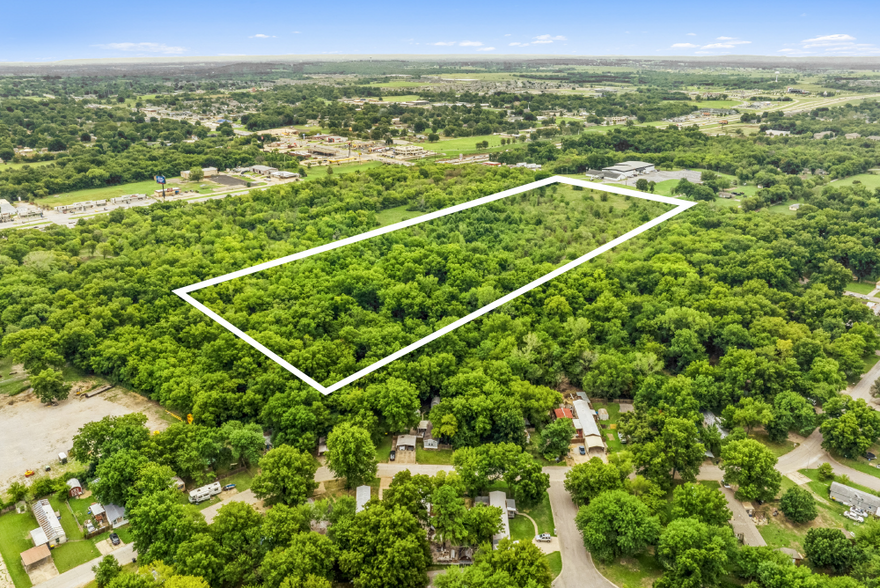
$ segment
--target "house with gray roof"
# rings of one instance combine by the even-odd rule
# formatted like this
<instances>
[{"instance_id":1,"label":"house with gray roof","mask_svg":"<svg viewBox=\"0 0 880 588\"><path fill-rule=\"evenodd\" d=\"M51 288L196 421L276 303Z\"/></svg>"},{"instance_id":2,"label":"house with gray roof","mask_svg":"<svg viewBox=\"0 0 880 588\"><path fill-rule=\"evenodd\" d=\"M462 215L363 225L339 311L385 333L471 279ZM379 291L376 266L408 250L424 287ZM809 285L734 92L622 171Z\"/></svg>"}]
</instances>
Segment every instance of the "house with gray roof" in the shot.
<instances>
[{"instance_id":1,"label":"house with gray roof","mask_svg":"<svg viewBox=\"0 0 880 588\"><path fill-rule=\"evenodd\" d=\"M833 481L830 488L830 498L835 501L848 506L858 508L876 516L880 516L880 497L874 495Z\"/></svg>"}]
</instances>

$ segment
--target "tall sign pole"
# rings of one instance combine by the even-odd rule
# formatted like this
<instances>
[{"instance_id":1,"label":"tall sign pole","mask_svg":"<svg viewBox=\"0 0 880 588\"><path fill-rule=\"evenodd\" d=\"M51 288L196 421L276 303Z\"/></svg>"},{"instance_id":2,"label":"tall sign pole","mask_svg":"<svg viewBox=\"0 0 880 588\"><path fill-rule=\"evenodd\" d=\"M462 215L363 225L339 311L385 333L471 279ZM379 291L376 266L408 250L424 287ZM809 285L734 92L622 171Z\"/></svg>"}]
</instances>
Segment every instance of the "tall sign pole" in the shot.
<instances>
[{"instance_id":1,"label":"tall sign pole","mask_svg":"<svg viewBox=\"0 0 880 588\"><path fill-rule=\"evenodd\" d=\"M166 179L164 176L158 175L155 178L157 182L158 183L162 185L162 192L163 202L167 201L166 200L166 195L165 191Z\"/></svg>"}]
</instances>

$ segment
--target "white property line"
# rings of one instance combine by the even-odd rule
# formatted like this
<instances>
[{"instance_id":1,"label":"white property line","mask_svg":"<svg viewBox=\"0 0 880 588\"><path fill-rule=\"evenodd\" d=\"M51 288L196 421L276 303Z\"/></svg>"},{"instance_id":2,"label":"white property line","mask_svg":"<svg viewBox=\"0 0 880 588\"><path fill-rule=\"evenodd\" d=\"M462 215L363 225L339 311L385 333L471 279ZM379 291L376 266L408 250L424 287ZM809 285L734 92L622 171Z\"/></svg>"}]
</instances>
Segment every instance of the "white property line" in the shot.
<instances>
[{"instance_id":1,"label":"white property line","mask_svg":"<svg viewBox=\"0 0 880 588\"><path fill-rule=\"evenodd\" d=\"M638 191L558 176L551 177L414 218L267 262L174 290L175 294L262 353L285 369L325 395L341 388L425 345L567 272L597 256L688 209L697 203L644 193ZM327 387L323 386L192 297L190 293L201 289L365 240L505 198L555 183L560 183L649 200L675 206L675 208L500 298L345 378Z\"/></svg>"}]
</instances>

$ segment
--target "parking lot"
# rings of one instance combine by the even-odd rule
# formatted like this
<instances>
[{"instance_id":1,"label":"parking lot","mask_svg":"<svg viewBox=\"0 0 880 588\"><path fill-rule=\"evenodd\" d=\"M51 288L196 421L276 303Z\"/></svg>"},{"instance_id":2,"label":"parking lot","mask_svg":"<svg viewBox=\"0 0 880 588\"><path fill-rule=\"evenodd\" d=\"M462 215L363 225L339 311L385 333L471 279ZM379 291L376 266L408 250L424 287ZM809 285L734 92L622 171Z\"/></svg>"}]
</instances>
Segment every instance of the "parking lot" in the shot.
<instances>
[{"instance_id":1,"label":"parking lot","mask_svg":"<svg viewBox=\"0 0 880 588\"><path fill-rule=\"evenodd\" d=\"M3 397L0 406L0 446L3 456L0 460L0 490L5 489L15 480L26 481L24 474L29 468L41 475L45 465L51 465L53 473L61 466L57 457L59 452L68 452L72 446L72 438L84 424L109 416L119 416L134 412L144 412L148 417L147 426L152 430L162 430L168 427L170 418L158 404L136 394L118 389L114 389L89 399L73 395L56 406L44 405L29 391L9 397Z\"/></svg>"}]
</instances>

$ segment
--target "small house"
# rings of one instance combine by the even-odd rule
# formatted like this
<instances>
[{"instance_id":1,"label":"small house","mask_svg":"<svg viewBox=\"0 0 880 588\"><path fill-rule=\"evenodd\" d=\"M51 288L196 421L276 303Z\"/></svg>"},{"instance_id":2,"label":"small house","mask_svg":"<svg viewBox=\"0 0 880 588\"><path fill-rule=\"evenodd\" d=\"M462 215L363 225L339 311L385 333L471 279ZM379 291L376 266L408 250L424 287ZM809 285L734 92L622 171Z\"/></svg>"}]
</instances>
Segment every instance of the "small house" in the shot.
<instances>
[{"instance_id":1,"label":"small house","mask_svg":"<svg viewBox=\"0 0 880 588\"><path fill-rule=\"evenodd\" d=\"M185 483L183 479L177 476L173 476L171 479L171 483L170 487L182 492L186 491L185 490Z\"/></svg>"},{"instance_id":2,"label":"small house","mask_svg":"<svg viewBox=\"0 0 880 588\"><path fill-rule=\"evenodd\" d=\"M322 437L318 439L318 443L317 454L319 457L324 455L328 450L326 443L326 437Z\"/></svg>"},{"instance_id":3,"label":"small house","mask_svg":"<svg viewBox=\"0 0 880 588\"><path fill-rule=\"evenodd\" d=\"M515 518L517 511L516 507L515 500L511 498L512 499L506 499L506 511L509 519Z\"/></svg>"},{"instance_id":4,"label":"small house","mask_svg":"<svg viewBox=\"0 0 880 588\"><path fill-rule=\"evenodd\" d=\"M28 572L37 567L41 564L51 559L51 552L46 544L41 544L25 551L20 554L22 564L26 571Z\"/></svg>"},{"instance_id":5,"label":"small house","mask_svg":"<svg viewBox=\"0 0 880 588\"><path fill-rule=\"evenodd\" d=\"M848 133L844 135L846 139L847 139L851 140L860 138L862 136L858 133Z\"/></svg>"},{"instance_id":6,"label":"small house","mask_svg":"<svg viewBox=\"0 0 880 588\"><path fill-rule=\"evenodd\" d=\"M107 524L107 516L104 507L99 503L94 503L89 506L89 511L94 519L100 524Z\"/></svg>"},{"instance_id":7,"label":"small house","mask_svg":"<svg viewBox=\"0 0 880 588\"><path fill-rule=\"evenodd\" d=\"M412 435L400 435L398 437L396 447L398 451L415 451L416 443L416 436Z\"/></svg>"},{"instance_id":8,"label":"small house","mask_svg":"<svg viewBox=\"0 0 880 588\"><path fill-rule=\"evenodd\" d=\"M801 206L801 204L799 203L795 203L789 206L789 210L794 211L798 211Z\"/></svg>"},{"instance_id":9,"label":"small house","mask_svg":"<svg viewBox=\"0 0 880 588\"><path fill-rule=\"evenodd\" d=\"M501 517L502 529L492 537L493 548L497 547L498 543L502 540L510 537L509 519L509 515L505 516L507 509L507 504L506 493L502 491L494 491L489 493L489 505L500 509L502 514Z\"/></svg>"},{"instance_id":10,"label":"small house","mask_svg":"<svg viewBox=\"0 0 880 588\"><path fill-rule=\"evenodd\" d=\"M831 499L844 505L857 508L867 512L873 515L880 516L880 497L868 493L836 482L832 482L829 493Z\"/></svg>"},{"instance_id":11,"label":"small house","mask_svg":"<svg viewBox=\"0 0 880 588\"><path fill-rule=\"evenodd\" d=\"M60 516L56 513L47 499L42 499L34 502L32 506L32 510L35 517L43 534L35 536L33 530L31 533L32 538L45 537L45 544L51 547L67 542L66 533L60 521Z\"/></svg>"},{"instance_id":12,"label":"small house","mask_svg":"<svg viewBox=\"0 0 880 588\"><path fill-rule=\"evenodd\" d=\"M565 418L572 419L573 417L572 411L566 407L558 408L553 411L555 419Z\"/></svg>"},{"instance_id":13,"label":"small house","mask_svg":"<svg viewBox=\"0 0 880 588\"><path fill-rule=\"evenodd\" d=\"M424 450L434 450L439 449L439 444L438 440L434 439L428 439L426 438L423 443L424 443Z\"/></svg>"},{"instance_id":14,"label":"small house","mask_svg":"<svg viewBox=\"0 0 880 588\"><path fill-rule=\"evenodd\" d=\"M107 518L112 528L115 529L128 523L129 522L126 516L126 511L125 507L110 503L106 505L106 510Z\"/></svg>"},{"instance_id":15,"label":"small house","mask_svg":"<svg viewBox=\"0 0 880 588\"><path fill-rule=\"evenodd\" d=\"M81 483L76 478L72 478L66 481L68 489L68 497L78 497L83 494L83 489Z\"/></svg>"},{"instance_id":16,"label":"small house","mask_svg":"<svg viewBox=\"0 0 880 588\"><path fill-rule=\"evenodd\" d=\"M791 558L793 564L797 566L803 564L804 556L794 549L785 547L783 548L779 548L778 551L786 555Z\"/></svg>"},{"instance_id":17,"label":"small house","mask_svg":"<svg viewBox=\"0 0 880 588\"><path fill-rule=\"evenodd\" d=\"M427 433L431 427L429 420L421 420L418 424L416 429L418 437L424 438Z\"/></svg>"}]
</instances>

